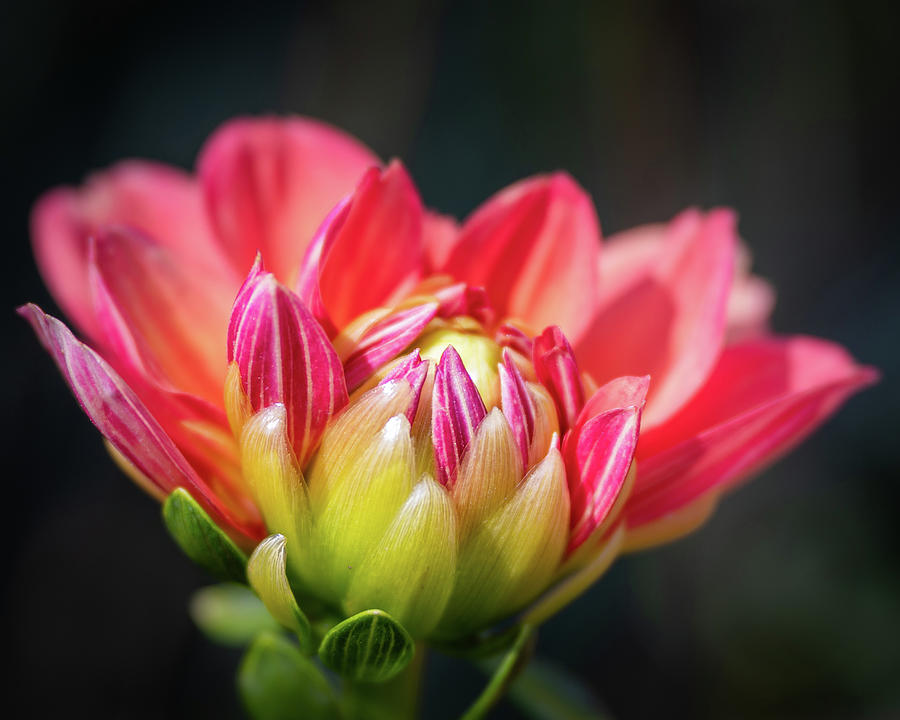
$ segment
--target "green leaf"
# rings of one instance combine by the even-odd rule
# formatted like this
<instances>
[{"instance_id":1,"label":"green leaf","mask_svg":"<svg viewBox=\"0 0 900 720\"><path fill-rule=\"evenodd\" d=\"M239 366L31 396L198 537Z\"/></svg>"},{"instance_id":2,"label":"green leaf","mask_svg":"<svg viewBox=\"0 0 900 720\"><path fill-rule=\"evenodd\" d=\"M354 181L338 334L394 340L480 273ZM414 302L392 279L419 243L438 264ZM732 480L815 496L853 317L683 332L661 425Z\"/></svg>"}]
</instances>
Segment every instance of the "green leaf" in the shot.
<instances>
[{"instance_id":1,"label":"green leaf","mask_svg":"<svg viewBox=\"0 0 900 720\"><path fill-rule=\"evenodd\" d=\"M296 633L302 649L310 655L315 651L311 627L307 618L298 605L289 584L286 573L286 540L282 534L273 534L261 542L252 554L247 567L247 576L252 587L273 617L284 626Z\"/></svg>"},{"instance_id":2,"label":"green leaf","mask_svg":"<svg viewBox=\"0 0 900 720\"><path fill-rule=\"evenodd\" d=\"M602 720L606 715L599 710L597 702L591 694L578 680L557 667L541 661L533 661L522 673L509 690L510 699L532 720Z\"/></svg>"},{"instance_id":3,"label":"green leaf","mask_svg":"<svg viewBox=\"0 0 900 720\"><path fill-rule=\"evenodd\" d=\"M189 558L219 579L245 582L247 558L228 536L217 526L203 509L184 488L178 488L169 495L163 506L163 516L166 527L176 542Z\"/></svg>"},{"instance_id":4,"label":"green leaf","mask_svg":"<svg viewBox=\"0 0 900 720\"><path fill-rule=\"evenodd\" d=\"M338 706L332 690L319 668L285 637L270 633L265 633L257 637L244 657L238 672L237 682L240 695L249 715L255 720L335 720L338 716Z\"/></svg>"},{"instance_id":5,"label":"green leaf","mask_svg":"<svg viewBox=\"0 0 900 720\"><path fill-rule=\"evenodd\" d=\"M380 610L371 609L357 614L334 626L325 636L319 649L319 656L326 665L342 676L353 680L371 682L383 682L395 676L405 668L412 658L415 650L413 642L406 630L388 614Z\"/></svg>"},{"instance_id":6,"label":"green leaf","mask_svg":"<svg viewBox=\"0 0 900 720\"><path fill-rule=\"evenodd\" d=\"M528 625L523 625L513 645L497 664L492 665L490 680L481 694L465 713L461 716L461 720L481 720L500 699L525 666L533 653L534 643L534 628Z\"/></svg>"},{"instance_id":7,"label":"green leaf","mask_svg":"<svg viewBox=\"0 0 900 720\"><path fill-rule=\"evenodd\" d=\"M278 632L281 628L254 593L246 586L233 583L225 583L200 589L191 598L189 608L192 619L204 634L215 642L225 645L241 647L247 645L262 631Z\"/></svg>"}]
</instances>

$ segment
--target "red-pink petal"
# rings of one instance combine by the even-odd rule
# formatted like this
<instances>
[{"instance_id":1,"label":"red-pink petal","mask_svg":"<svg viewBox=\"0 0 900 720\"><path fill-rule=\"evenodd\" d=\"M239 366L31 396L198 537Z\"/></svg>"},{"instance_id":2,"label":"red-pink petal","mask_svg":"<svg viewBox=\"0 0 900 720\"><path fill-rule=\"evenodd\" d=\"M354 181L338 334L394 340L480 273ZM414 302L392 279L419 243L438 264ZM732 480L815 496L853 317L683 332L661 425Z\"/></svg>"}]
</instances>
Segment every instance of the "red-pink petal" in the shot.
<instances>
[{"instance_id":1,"label":"red-pink petal","mask_svg":"<svg viewBox=\"0 0 900 720\"><path fill-rule=\"evenodd\" d=\"M566 437L563 452L566 459L571 505L571 533L569 553L585 541L607 516L621 490L633 458L638 438L641 407L611 408L592 417Z\"/></svg>"},{"instance_id":2,"label":"red-pink petal","mask_svg":"<svg viewBox=\"0 0 900 720\"><path fill-rule=\"evenodd\" d=\"M557 173L524 180L502 191L489 200L464 223L460 237L442 270L458 280L486 288L499 317L515 317L534 327L543 327L550 324L560 325L571 337L578 338L589 324L595 308L598 283L598 260L600 249L600 234L595 212L589 196L566 174Z\"/></svg>"},{"instance_id":3,"label":"red-pink petal","mask_svg":"<svg viewBox=\"0 0 900 720\"><path fill-rule=\"evenodd\" d=\"M430 274L439 272L445 265L459 238L459 227L455 218L426 210L423 219L423 239L425 250L426 273Z\"/></svg>"},{"instance_id":4,"label":"red-pink petal","mask_svg":"<svg viewBox=\"0 0 900 720\"><path fill-rule=\"evenodd\" d=\"M178 389L197 395L217 405L221 405L225 365L225 343L227 322L235 288L231 281L201 265L181 262L173 252L135 230L122 226L101 229L92 245L91 274L98 319L102 326L103 342L119 359Z\"/></svg>"},{"instance_id":5,"label":"red-pink petal","mask_svg":"<svg viewBox=\"0 0 900 720\"><path fill-rule=\"evenodd\" d=\"M412 343L422 332L427 324L434 318L438 308L438 303L427 303L399 311L375 323L364 333L344 364L347 389L351 392L360 386L376 369L395 357Z\"/></svg>"},{"instance_id":6,"label":"red-pink petal","mask_svg":"<svg viewBox=\"0 0 900 720\"><path fill-rule=\"evenodd\" d=\"M105 224L127 225L153 237L182 261L190 263L200 262L211 271L230 277L237 283L237 279L220 256L208 224L198 185L190 176L177 169L145 161L126 161L88 177L84 185L78 188L59 188L47 193L36 203L31 216L31 231L37 264L57 302L85 334L96 338L99 328L94 318L88 276L88 238Z\"/></svg>"},{"instance_id":7,"label":"red-pink petal","mask_svg":"<svg viewBox=\"0 0 900 720\"><path fill-rule=\"evenodd\" d=\"M600 383L622 375L650 374L652 381L643 420L645 427L653 427L671 417L702 385L712 370L723 344L726 306L734 271L736 242L733 214L725 209L704 214L688 210L668 225L664 245L649 268L636 276L629 286L601 307L577 348L578 357L585 369Z\"/></svg>"},{"instance_id":8,"label":"red-pink petal","mask_svg":"<svg viewBox=\"0 0 900 720\"><path fill-rule=\"evenodd\" d=\"M720 492L736 484L798 443L835 411L848 396L877 379L877 371L857 365L840 346L808 337L761 338L726 348L712 376L697 396L665 425L643 432L638 449L638 479L626 509L628 524L633 528L657 520L710 492Z\"/></svg>"},{"instance_id":9,"label":"red-pink petal","mask_svg":"<svg viewBox=\"0 0 900 720\"><path fill-rule=\"evenodd\" d=\"M45 314L35 304L19 307L19 313L29 321L41 342L53 358L82 408L109 443L164 493L168 494L177 487L184 487L210 514L215 522L245 536L245 540L260 537L261 528L247 527L238 522L223 504L207 487L141 401L115 371L95 352L77 340L59 320Z\"/></svg>"},{"instance_id":10,"label":"red-pink petal","mask_svg":"<svg viewBox=\"0 0 900 720\"><path fill-rule=\"evenodd\" d=\"M348 399L341 363L326 334L296 295L279 283L271 273L263 272L257 263L237 298L228 330L228 360L237 362L244 390L254 412L280 402L287 409L288 431L297 458L302 466L310 459L330 418L347 403Z\"/></svg>"},{"instance_id":11,"label":"red-pink petal","mask_svg":"<svg viewBox=\"0 0 900 720\"><path fill-rule=\"evenodd\" d=\"M557 408L562 433L573 426L584 405L584 391L577 363L569 341L558 327L547 327L541 335L535 338L533 349L533 362L539 380L548 390L553 398Z\"/></svg>"},{"instance_id":12,"label":"red-pink petal","mask_svg":"<svg viewBox=\"0 0 900 720\"><path fill-rule=\"evenodd\" d=\"M728 302L726 312L727 320L726 343L730 344L760 336L768 332L769 319L775 304L775 290L769 283L757 276L746 274L736 277Z\"/></svg>"},{"instance_id":13,"label":"red-pink petal","mask_svg":"<svg viewBox=\"0 0 900 720\"><path fill-rule=\"evenodd\" d=\"M323 310L327 318L325 324L340 328L365 311L387 304L403 296L420 281L424 268L424 249L422 241L422 204L413 183L400 163L394 160L384 172L373 167L365 174L351 197L333 210L327 223L320 228L303 261L297 286L299 295L309 302L317 317Z\"/></svg>"},{"instance_id":14,"label":"red-pink petal","mask_svg":"<svg viewBox=\"0 0 900 720\"><path fill-rule=\"evenodd\" d=\"M472 287L464 283L454 283L432 293L439 300L438 317L449 318L460 316L468 316L478 320L485 328L492 323L495 315L485 289L480 287Z\"/></svg>"},{"instance_id":15,"label":"red-pink petal","mask_svg":"<svg viewBox=\"0 0 900 720\"><path fill-rule=\"evenodd\" d=\"M415 418L424 384L428 374L430 363L429 359L422 359L419 354L419 350L417 349L412 352L386 375L379 384L383 385L400 380L408 382L413 391L413 398L405 414L411 425Z\"/></svg>"},{"instance_id":16,"label":"red-pink petal","mask_svg":"<svg viewBox=\"0 0 900 720\"><path fill-rule=\"evenodd\" d=\"M293 283L302 257L322 219L339 200L352 190L366 169L379 163L378 158L352 137L326 124L305 118L244 118L230 121L213 134L200 154L198 169L211 221L223 249L240 273L246 273L257 252L261 252L267 267L284 283Z\"/></svg>"},{"instance_id":17,"label":"red-pink petal","mask_svg":"<svg viewBox=\"0 0 900 720\"><path fill-rule=\"evenodd\" d=\"M534 434L535 416L534 404L521 373L511 356L508 348L503 349L503 360L498 368L500 377L502 410L512 430L521 454L523 468L528 468L529 451Z\"/></svg>"},{"instance_id":18,"label":"red-pink petal","mask_svg":"<svg viewBox=\"0 0 900 720\"><path fill-rule=\"evenodd\" d=\"M443 352L436 371L432 400L432 433L435 455L437 480L448 488L454 485L459 464L465 450L487 412L477 388L466 370L458 353L451 344Z\"/></svg>"},{"instance_id":19,"label":"red-pink petal","mask_svg":"<svg viewBox=\"0 0 900 720\"><path fill-rule=\"evenodd\" d=\"M515 350L526 357L531 358L533 351L533 340L528 335L518 328L512 325L506 324L502 324L497 330L495 337L496 342L503 347Z\"/></svg>"}]
</instances>

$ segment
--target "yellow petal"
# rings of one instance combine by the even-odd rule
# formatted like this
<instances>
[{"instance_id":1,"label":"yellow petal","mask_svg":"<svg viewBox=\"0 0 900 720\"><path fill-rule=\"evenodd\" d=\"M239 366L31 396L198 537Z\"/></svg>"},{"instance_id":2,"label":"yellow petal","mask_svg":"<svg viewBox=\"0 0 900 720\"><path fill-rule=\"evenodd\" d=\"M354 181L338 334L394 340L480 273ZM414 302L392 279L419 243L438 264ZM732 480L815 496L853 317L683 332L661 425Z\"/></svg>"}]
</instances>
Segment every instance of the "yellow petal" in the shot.
<instances>
[{"instance_id":1,"label":"yellow petal","mask_svg":"<svg viewBox=\"0 0 900 720\"><path fill-rule=\"evenodd\" d=\"M502 618L525 605L545 588L558 568L568 539L569 498L563 461L555 440L545 458L531 470L513 496L480 526L474 529L469 539L461 548L458 561L457 584L440 625L440 636L469 633Z\"/></svg>"},{"instance_id":2,"label":"yellow petal","mask_svg":"<svg viewBox=\"0 0 900 720\"><path fill-rule=\"evenodd\" d=\"M535 428L529 452L529 467L540 461L545 455L551 443L553 436L559 432L559 425L554 403L548 392L538 383L527 382L526 387L531 396L535 411Z\"/></svg>"},{"instance_id":3,"label":"yellow petal","mask_svg":"<svg viewBox=\"0 0 900 720\"><path fill-rule=\"evenodd\" d=\"M480 424L464 455L452 494L459 518L461 539L467 538L472 528L478 525L509 498L523 474L520 457L514 436L504 415L498 408L494 408Z\"/></svg>"},{"instance_id":4,"label":"yellow petal","mask_svg":"<svg viewBox=\"0 0 900 720\"><path fill-rule=\"evenodd\" d=\"M348 614L372 608L385 610L402 624L414 638L421 638L432 630L441 617L454 585L457 549L455 512L445 488L426 475L416 485L386 532L353 574L344 608Z\"/></svg>"},{"instance_id":5,"label":"yellow petal","mask_svg":"<svg viewBox=\"0 0 900 720\"><path fill-rule=\"evenodd\" d=\"M236 362L232 362L229 366L227 371L224 388L224 401L227 419L235 437L239 437L244 425L252 413L250 402L243 390L241 382L239 367Z\"/></svg>"},{"instance_id":6,"label":"yellow petal","mask_svg":"<svg viewBox=\"0 0 900 720\"><path fill-rule=\"evenodd\" d=\"M319 478L314 474L321 470L329 473L328 483L320 483L326 489L317 496L315 507L315 529L313 541L317 555L317 583L322 582L332 598L338 599L343 597L356 568L382 536L408 496L414 485L414 457L409 423L404 414L392 416L374 436L358 438L347 456L326 469L317 462L313 470L312 482L319 483Z\"/></svg>"}]
</instances>

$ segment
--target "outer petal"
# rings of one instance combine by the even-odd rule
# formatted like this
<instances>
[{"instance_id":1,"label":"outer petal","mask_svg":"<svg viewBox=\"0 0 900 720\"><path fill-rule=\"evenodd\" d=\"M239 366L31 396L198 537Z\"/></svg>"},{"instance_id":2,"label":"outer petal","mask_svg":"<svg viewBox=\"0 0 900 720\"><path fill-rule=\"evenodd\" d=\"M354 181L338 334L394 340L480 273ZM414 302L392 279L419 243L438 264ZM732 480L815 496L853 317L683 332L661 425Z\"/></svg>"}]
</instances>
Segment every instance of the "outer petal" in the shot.
<instances>
[{"instance_id":1,"label":"outer petal","mask_svg":"<svg viewBox=\"0 0 900 720\"><path fill-rule=\"evenodd\" d=\"M663 248L666 237L666 224L660 223L640 226L608 237L605 242L600 265L600 307L612 302L636 280L651 267ZM728 343L762 334L766 331L775 300L774 289L763 279L751 273L751 259L748 251L741 245L736 255L736 272L726 310L726 339Z\"/></svg>"},{"instance_id":2,"label":"outer petal","mask_svg":"<svg viewBox=\"0 0 900 720\"><path fill-rule=\"evenodd\" d=\"M584 405L584 390L577 364L570 343L558 327L548 327L534 340L533 351L533 363L539 380L549 391L555 402L560 420L560 425L563 432L573 425Z\"/></svg>"},{"instance_id":3,"label":"outer petal","mask_svg":"<svg viewBox=\"0 0 900 720\"><path fill-rule=\"evenodd\" d=\"M195 499L202 504L216 522L242 535L245 547L249 538L259 537L260 528L241 526L216 496L212 494L137 396L99 355L76 339L60 321L45 314L36 305L27 305L19 309L20 314L30 322L42 343L54 359L82 408L115 450L166 495L179 486L187 488Z\"/></svg>"},{"instance_id":4,"label":"outer petal","mask_svg":"<svg viewBox=\"0 0 900 720\"><path fill-rule=\"evenodd\" d=\"M849 395L876 380L876 370L856 365L841 347L811 337L758 339L727 348L705 387L684 409L664 425L642 434L638 449L638 480L625 512L629 527L638 527L666 517L708 493L718 493L730 487L793 447L832 414Z\"/></svg>"},{"instance_id":5,"label":"outer petal","mask_svg":"<svg viewBox=\"0 0 900 720\"><path fill-rule=\"evenodd\" d=\"M264 272L256 265L236 300L228 332L228 361L237 363L243 390L249 400L253 413L276 403L284 404L287 411L288 434L301 467L305 465L316 448L328 420L348 402L343 370L339 358L322 329L296 296L279 283L271 273Z\"/></svg>"},{"instance_id":6,"label":"outer petal","mask_svg":"<svg viewBox=\"0 0 900 720\"><path fill-rule=\"evenodd\" d=\"M298 292L318 317L322 311L334 327L341 328L363 312L385 304L412 289L421 278L424 268L424 249L422 239L422 204L415 187L401 164L395 161L383 172L373 167L366 173L351 198L334 209L318 232L304 259L297 285Z\"/></svg>"},{"instance_id":7,"label":"outer petal","mask_svg":"<svg viewBox=\"0 0 900 720\"><path fill-rule=\"evenodd\" d=\"M258 251L262 253L265 263L285 283L293 283L301 259L320 221L342 197L351 191L365 169L380 162L368 149L346 134L325 124L305 118L250 118L230 121L212 135L200 154L198 169L212 224L225 252L239 273L246 273Z\"/></svg>"},{"instance_id":8,"label":"outer petal","mask_svg":"<svg viewBox=\"0 0 900 720\"><path fill-rule=\"evenodd\" d=\"M573 339L577 339L589 324L596 304L600 234L596 216L590 197L566 174L558 173L524 180L502 191L489 200L465 222L459 239L443 269L457 279L486 288L499 317L515 317L537 328L556 323Z\"/></svg>"},{"instance_id":9,"label":"outer petal","mask_svg":"<svg viewBox=\"0 0 900 720\"><path fill-rule=\"evenodd\" d=\"M175 387L197 395L216 405L220 405L225 369L224 346L230 307L236 287L230 281L202 266L185 264L171 251L137 231L122 227L104 229L98 235L92 249L91 270L98 319L103 329L104 342L117 356L158 379L163 379Z\"/></svg>"},{"instance_id":10,"label":"outer petal","mask_svg":"<svg viewBox=\"0 0 900 720\"><path fill-rule=\"evenodd\" d=\"M668 226L665 245L651 267L600 309L589 330L577 346L578 359L599 383L624 374L650 374L652 382L643 421L647 428L660 424L680 408L702 385L715 363L723 343L726 306L734 269L736 240L733 213L719 209L704 216L696 211L686 211Z\"/></svg>"},{"instance_id":11,"label":"outer petal","mask_svg":"<svg viewBox=\"0 0 900 720\"><path fill-rule=\"evenodd\" d=\"M423 237L426 254L426 269L429 274L439 272L445 265L459 238L459 226L455 218L426 210L423 219Z\"/></svg>"},{"instance_id":12,"label":"outer petal","mask_svg":"<svg viewBox=\"0 0 900 720\"><path fill-rule=\"evenodd\" d=\"M160 245L169 249L182 261L190 263L201 262L210 271L230 275L210 232L198 186L191 177L177 169L145 161L127 161L89 177L81 188L59 188L43 195L32 210L31 231L37 264L52 293L63 309L87 335L94 337L99 329L94 319L88 277L88 238L105 224L128 225L154 237Z\"/></svg>"}]
</instances>

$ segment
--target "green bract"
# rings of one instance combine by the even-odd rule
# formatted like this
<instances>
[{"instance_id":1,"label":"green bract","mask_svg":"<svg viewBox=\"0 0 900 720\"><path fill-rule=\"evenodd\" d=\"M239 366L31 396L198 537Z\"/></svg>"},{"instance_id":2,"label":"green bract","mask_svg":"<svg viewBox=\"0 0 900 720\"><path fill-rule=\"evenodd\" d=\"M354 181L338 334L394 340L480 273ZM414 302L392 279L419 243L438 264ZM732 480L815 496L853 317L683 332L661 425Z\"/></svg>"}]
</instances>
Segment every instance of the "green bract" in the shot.
<instances>
[{"instance_id":1,"label":"green bract","mask_svg":"<svg viewBox=\"0 0 900 720\"><path fill-rule=\"evenodd\" d=\"M390 616L382 611L373 609L358 613L335 626L325 636L319 649L319 656L326 665L344 677L359 681L374 682L383 682L400 673L412 659L415 650L413 642L406 630Z\"/></svg>"}]
</instances>

